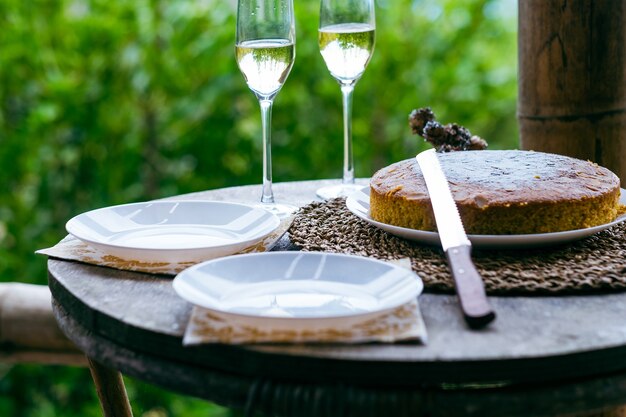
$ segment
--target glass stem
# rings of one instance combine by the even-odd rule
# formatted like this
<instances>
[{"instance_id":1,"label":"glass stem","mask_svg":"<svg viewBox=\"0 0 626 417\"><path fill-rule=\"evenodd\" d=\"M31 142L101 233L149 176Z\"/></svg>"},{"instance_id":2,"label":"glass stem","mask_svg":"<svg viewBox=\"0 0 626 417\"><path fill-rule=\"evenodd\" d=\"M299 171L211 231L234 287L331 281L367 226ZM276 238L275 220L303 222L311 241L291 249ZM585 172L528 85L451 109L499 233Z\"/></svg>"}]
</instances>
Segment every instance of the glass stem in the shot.
<instances>
[{"instance_id":1,"label":"glass stem","mask_svg":"<svg viewBox=\"0 0 626 417\"><path fill-rule=\"evenodd\" d=\"M272 189L272 179L271 134L271 116L273 101L271 100L263 99L259 100L261 111L263 143L263 180L261 202L264 203L275 203Z\"/></svg>"},{"instance_id":2,"label":"glass stem","mask_svg":"<svg viewBox=\"0 0 626 417\"><path fill-rule=\"evenodd\" d=\"M343 101L344 141L344 152L343 171L342 184L355 184L352 148L352 99L354 88L354 83L342 83L341 88Z\"/></svg>"}]
</instances>

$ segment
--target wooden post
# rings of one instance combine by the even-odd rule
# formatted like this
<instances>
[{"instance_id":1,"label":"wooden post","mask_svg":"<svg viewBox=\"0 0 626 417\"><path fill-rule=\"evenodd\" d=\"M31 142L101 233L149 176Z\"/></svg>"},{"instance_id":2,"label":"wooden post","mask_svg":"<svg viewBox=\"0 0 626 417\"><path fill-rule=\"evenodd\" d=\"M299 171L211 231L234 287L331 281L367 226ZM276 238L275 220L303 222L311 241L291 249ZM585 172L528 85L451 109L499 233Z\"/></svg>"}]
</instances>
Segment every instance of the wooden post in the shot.
<instances>
[{"instance_id":1,"label":"wooden post","mask_svg":"<svg viewBox=\"0 0 626 417\"><path fill-rule=\"evenodd\" d=\"M52 311L50 290L47 286L16 283L0 283L0 361L7 363L21 363L25 362L34 363L71 365L85 366L87 362L83 353L69 340L65 337L58 327Z\"/></svg>"},{"instance_id":2,"label":"wooden post","mask_svg":"<svg viewBox=\"0 0 626 417\"><path fill-rule=\"evenodd\" d=\"M612 170L626 183L626 0L519 0L519 77L518 118L520 126L520 144L522 149L550 152L591 160Z\"/></svg>"},{"instance_id":3,"label":"wooden post","mask_svg":"<svg viewBox=\"0 0 626 417\"><path fill-rule=\"evenodd\" d=\"M117 371L109 368L89 358L89 366L101 405L104 417L132 417L132 411L121 374Z\"/></svg>"},{"instance_id":4,"label":"wooden post","mask_svg":"<svg viewBox=\"0 0 626 417\"><path fill-rule=\"evenodd\" d=\"M0 361L11 363L30 362L50 364L77 365L85 366L88 362L105 417L132 417L131 409L121 374L85 357L83 353L69 340L61 332L53 315L50 290L47 286L16 283L0 283Z\"/></svg>"}]
</instances>

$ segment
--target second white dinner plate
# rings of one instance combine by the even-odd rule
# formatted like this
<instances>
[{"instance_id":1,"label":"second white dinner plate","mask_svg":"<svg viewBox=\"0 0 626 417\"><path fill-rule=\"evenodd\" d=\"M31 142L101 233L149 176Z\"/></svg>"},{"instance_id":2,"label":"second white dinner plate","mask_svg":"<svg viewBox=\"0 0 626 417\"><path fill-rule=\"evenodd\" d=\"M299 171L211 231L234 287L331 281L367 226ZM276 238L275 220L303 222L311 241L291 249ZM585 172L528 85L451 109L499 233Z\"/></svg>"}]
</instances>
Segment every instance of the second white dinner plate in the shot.
<instances>
[{"instance_id":1,"label":"second white dinner plate","mask_svg":"<svg viewBox=\"0 0 626 417\"><path fill-rule=\"evenodd\" d=\"M588 228L560 232L533 234L503 235L467 235L474 247L497 248L503 249L510 248L528 248L563 244L590 236L626 220L626 213L612 222ZM439 236L437 232L412 229L379 222L370 217L370 208L369 187L364 187L361 191L357 191L347 198L346 203L348 209L354 214L363 220L379 228L399 237L414 241L431 245L440 245ZM626 205L626 190L621 189L620 204Z\"/></svg>"},{"instance_id":2,"label":"second white dinner plate","mask_svg":"<svg viewBox=\"0 0 626 417\"><path fill-rule=\"evenodd\" d=\"M147 262L198 262L236 253L260 241L276 229L280 223L278 217L265 210L242 204L216 201L156 201L115 206L94 210L78 215L67 222L66 228L69 233L88 244L106 253L128 260Z\"/></svg>"},{"instance_id":3,"label":"second white dinner plate","mask_svg":"<svg viewBox=\"0 0 626 417\"><path fill-rule=\"evenodd\" d=\"M304 330L342 328L368 320L409 302L421 293L423 286L421 279L413 272L394 264L360 256L313 252L267 252L232 256L205 262L184 270L174 280L173 285L176 292L184 299L234 323L275 330Z\"/></svg>"}]
</instances>

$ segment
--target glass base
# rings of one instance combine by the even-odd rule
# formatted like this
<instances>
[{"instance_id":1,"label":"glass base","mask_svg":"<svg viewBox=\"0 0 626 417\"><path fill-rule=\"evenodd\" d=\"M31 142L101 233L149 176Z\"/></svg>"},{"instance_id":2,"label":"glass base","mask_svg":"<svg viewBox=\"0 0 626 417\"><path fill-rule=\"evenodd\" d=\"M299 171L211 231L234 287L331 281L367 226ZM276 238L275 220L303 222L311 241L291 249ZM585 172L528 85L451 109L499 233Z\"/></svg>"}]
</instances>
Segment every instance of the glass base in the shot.
<instances>
[{"instance_id":1,"label":"glass base","mask_svg":"<svg viewBox=\"0 0 626 417\"><path fill-rule=\"evenodd\" d=\"M281 219L289 216L295 213L298 208L297 206L283 203L264 203L259 203L253 205L256 207L261 208L266 210L276 215Z\"/></svg>"},{"instance_id":2,"label":"glass base","mask_svg":"<svg viewBox=\"0 0 626 417\"><path fill-rule=\"evenodd\" d=\"M319 188L316 192L316 195L320 198L324 200L328 200L334 198L342 197L346 197L353 193L353 192L361 190L365 185L351 184L339 184L337 185L327 186Z\"/></svg>"}]
</instances>

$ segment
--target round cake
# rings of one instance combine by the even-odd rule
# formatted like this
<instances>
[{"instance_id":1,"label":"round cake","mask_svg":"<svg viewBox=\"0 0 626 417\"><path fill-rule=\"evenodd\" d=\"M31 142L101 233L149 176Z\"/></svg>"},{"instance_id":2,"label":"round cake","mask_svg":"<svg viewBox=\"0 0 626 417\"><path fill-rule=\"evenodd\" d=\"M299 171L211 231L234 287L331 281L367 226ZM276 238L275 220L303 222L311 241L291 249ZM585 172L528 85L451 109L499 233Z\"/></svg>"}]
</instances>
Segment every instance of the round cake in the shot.
<instances>
[{"instance_id":1,"label":"round cake","mask_svg":"<svg viewBox=\"0 0 626 417\"><path fill-rule=\"evenodd\" d=\"M448 180L452 194L468 234L523 234L557 232L591 227L612 221L619 215L620 179L609 170L594 163L559 155L529 151L492 151L482 150L438 153L439 161ZM423 230L437 230L426 184L416 160L412 158L395 163L376 172L370 182L370 215L374 220L398 226Z\"/></svg>"}]
</instances>

